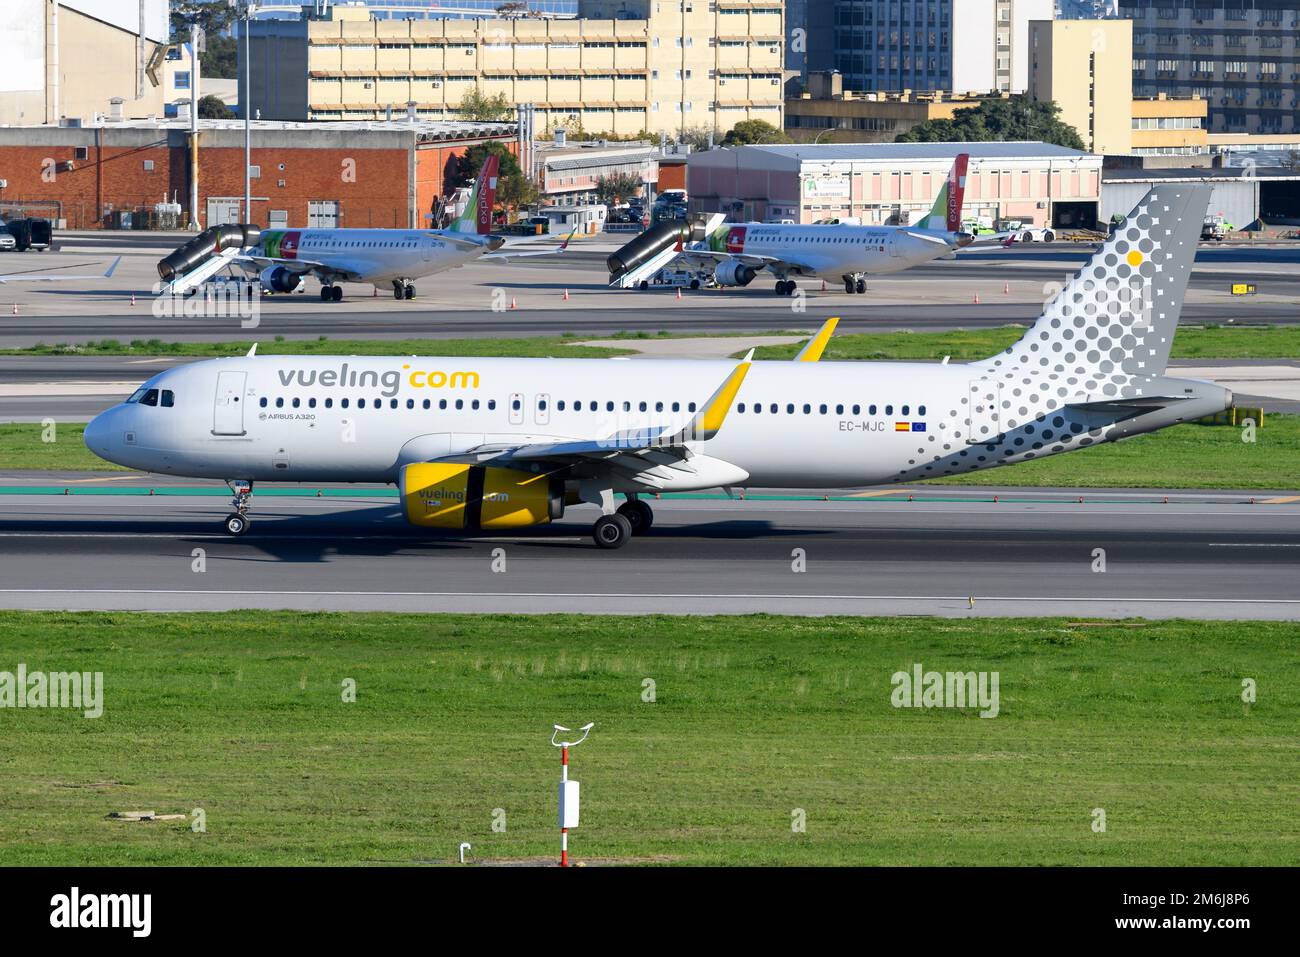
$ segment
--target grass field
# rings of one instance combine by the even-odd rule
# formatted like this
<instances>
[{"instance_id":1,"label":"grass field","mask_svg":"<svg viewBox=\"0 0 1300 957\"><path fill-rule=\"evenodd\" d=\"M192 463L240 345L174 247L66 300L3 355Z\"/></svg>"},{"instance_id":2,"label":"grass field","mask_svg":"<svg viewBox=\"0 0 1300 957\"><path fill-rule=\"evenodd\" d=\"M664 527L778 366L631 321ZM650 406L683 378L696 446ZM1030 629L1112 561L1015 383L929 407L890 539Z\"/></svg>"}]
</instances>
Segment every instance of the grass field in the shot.
<instances>
[{"instance_id":1,"label":"grass field","mask_svg":"<svg viewBox=\"0 0 1300 957\"><path fill-rule=\"evenodd\" d=\"M559 756L549 744L550 724L597 724L570 764L583 789L582 826L570 837L574 858L694 864L969 864L1300 865L1300 785L1295 772L1300 686L1295 624L906 619L656 618L335 615L255 612L216 615L0 613L0 669L103 671L105 713L96 720L68 710L3 710L0 865L450 862L464 840L479 860L538 857L556 853L555 796ZM937 671L997 671L1000 714L983 719L973 710L892 708L891 675L916 664ZM126 824L105 817L125 809L187 814L203 808L207 833L194 833L186 821ZM340 700L344 679L356 680L356 703ZM1245 678L1257 682L1257 702L1241 701ZM806 833L791 831L798 808L806 814ZM1105 810L1106 832L1092 830L1097 807ZM646 678L654 680L654 702L644 701Z\"/></svg>"},{"instance_id":2,"label":"grass field","mask_svg":"<svg viewBox=\"0 0 1300 957\"><path fill-rule=\"evenodd\" d=\"M930 480L949 484L1045 486L1262 489L1293 488L1300 483L1296 465L1300 455L1300 416L1268 415L1253 444L1242 441L1242 429L1229 426L1183 425L1126 441L950 479ZM82 443L82 424L59 424L56 443L43 443L40 423L0 424L0 469L68 471L121 470L94 456Z\"/></svg>"},{"instance_id":3,"label":"grass field","mask_svg":"<svg viewBox=\"0 0 1300 957\"><path fill-rule=\"evenodd\" d=\"M555 337L374 340L334 339L322 335L315 339L285 339L282 335L260 343L259 354L430 355L454 356L595 357L629 354L638 340L676 338L665 329L656 334L645 332L622 332L606 338L625 339L630 343L627 350L576 345L573 333ZM1006 348L1024 334L1022 326L1007 326L987 329L916 333L901 331L836 335L823 357L828 360L938 360L948 354L955 362L985 358ZM1259 327L1181 327L1172 350L1174 358L1268 358L1300 356L1300 325ZM98 355L218 357L244 354L252 340L211 343L105 339L81 344L43 344L21 349L0 350L0 355ZM794 357L801 345L760 347L755 353L758 359L785 359ZM730 333L726 335L795 335L813 331L820 322L813 320L802 330L781 330L758 333Z\"/></svg>"},{"instance_id":4,"label":"grass field","mask_svg":"<svg viewBox=\"0 0 1300 957\"><path fill-rule=\"evenodd\" d=\"M420 355L492 357L596 358L629 354L632 350L575 345L573 336L509 338L359 340L332 338L322 335L314 339L289 339L277 335L273 339L259 340L259 355L370 355L387 356ZM93 340L83 344L42 344L20 349L0 349L0 355L170 356L204 358L237 356L245 354L256 337L247 340L220 342L176 342L154 339L123 342L113 339Z\"/></svg>"},{"instance_id":5,"label":"grass field","mask_svg":"<svg viewBox=\"0 0 1300 957\"><path fill-rule=\"evenodd\" d=\"M985 358L1005 349L1023 336L1024 328L1017 326L920 333L904 331L836 334L823 355L823 360L938 360L949 354L953 361L970 361ZM1300 325L1258 327L1180 326L1172 350L1172 358L1300 358ZM795 344L784 346L765 346L756 350L755 357L761 359L791 359L802 346Z\"/></svg>"}]
</instances>

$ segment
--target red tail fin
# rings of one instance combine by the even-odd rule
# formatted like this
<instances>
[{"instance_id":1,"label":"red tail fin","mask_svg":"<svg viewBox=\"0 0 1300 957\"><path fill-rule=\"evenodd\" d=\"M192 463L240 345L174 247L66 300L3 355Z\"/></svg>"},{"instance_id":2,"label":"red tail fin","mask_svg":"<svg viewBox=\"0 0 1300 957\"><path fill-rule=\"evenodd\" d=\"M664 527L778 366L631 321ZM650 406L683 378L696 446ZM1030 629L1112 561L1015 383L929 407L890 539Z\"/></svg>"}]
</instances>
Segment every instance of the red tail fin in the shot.
<instances>
[{"instance_id":1,"label":"red tail fin","mask_svg":"<svg viewBox=\"0 0 1300 957\"><path fill-rule=\"evenodd\" d=\"M499 166L499 157L495 154L489 154L484 161L477 186L477 233L483 235L489 234L492 230L492 214L494 208Z\"/></svg>"},{"instance_id":2,"label":"red tail fin","mask_svg":"<svg viewBox=\"0 0 1300 957\"><path fill-rule=\"evenodd\" d=\"M964 192L966 181L969 154L962 153L957 155L949 176L947 195L946 228L948 232L960 232Z\"/></svg>"}]
</instances>

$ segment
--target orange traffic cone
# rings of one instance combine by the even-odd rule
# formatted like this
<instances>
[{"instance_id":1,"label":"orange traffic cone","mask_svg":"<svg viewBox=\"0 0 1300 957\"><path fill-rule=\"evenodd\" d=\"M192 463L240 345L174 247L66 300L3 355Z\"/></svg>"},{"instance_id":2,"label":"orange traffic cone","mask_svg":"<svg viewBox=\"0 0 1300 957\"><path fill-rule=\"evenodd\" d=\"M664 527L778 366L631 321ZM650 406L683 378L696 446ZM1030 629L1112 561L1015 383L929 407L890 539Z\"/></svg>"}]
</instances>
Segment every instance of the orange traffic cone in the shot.
<instances>
[{"instance_id":1,"label":"orange traffic cone","mask_svg":"<svg viewBox=\"0 0 1300 957\"><path fill-rule=\"evenodd\" d=\"M569 291L566 287L563 294L563 301L569 301L570 297Z\"/></svg>"},{"instance_id":2,"label":"orange traffic cone","mask_svg":"<svg viewBox=\"0 0 1300 957\"><path fill-rule=\"evenodd\" d=\"M973 300L974 304L979 304L980 302L978 292L976 292Z\"/></svg>"},{"instance_id":3,"label":"orange traffic cone","mask_svg":"<svg viewBox=\"0 0 1300 957\"><path fill-rule=\"evenodd\" d=\"M1004 291L1003 289L1004 295L1009 293L1009 282L1004 281Z\"/></svg>"},{"instance_id":4,"label":"orange traffic cone","mask_svg":"<svg viewBox=\"0 0 1300 957\"><path fill-rule=\"evenodd\" d=\"M825 292L827 289L826 281L823 278L821 281L821 291Z\"/></svg>"},{"instance_id":5,"label":"orange traffic cone","mask_svg":"<svg viewBox=\"0 0 1300 957\"><path fill-rule=\"evenodd\" d=\"M517 307L515 297L512 297L511 302L510 309L514 311Z\"/></svg>"},{"instance_id":6,"label":"orange traffic cone","mask_svg":"<svg viewBox=\"0 0 1300 957\"><path fill-rule=\"evenodd\" d=\"M680 300L683 299L681 289L679 286L676 290L676 299Z\"/></svg>"}]
</instances>

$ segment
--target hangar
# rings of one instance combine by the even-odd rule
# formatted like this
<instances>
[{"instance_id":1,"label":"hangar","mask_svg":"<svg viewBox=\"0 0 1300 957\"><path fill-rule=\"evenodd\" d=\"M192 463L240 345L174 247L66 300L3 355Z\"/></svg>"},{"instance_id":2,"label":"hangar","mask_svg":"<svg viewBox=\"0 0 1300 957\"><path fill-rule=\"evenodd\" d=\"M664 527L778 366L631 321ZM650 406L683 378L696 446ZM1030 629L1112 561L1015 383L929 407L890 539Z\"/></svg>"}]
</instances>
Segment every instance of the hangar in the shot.
<instances>
[{"instance_id":1,"label":"hangar","mask_svg":"<svg viewBox=\"0 0 1300 957\"><path fill-rule=\"evenodd\" d=\"M1300 170L1283 167L1252 166L1243 168L1223 167L1212 168L1122 169L1106 170L1103 179L1101 208L1103 221L1115 215L1124 215L1147 190L1161 182L1207 184L1212 188L1208 215L1218 217L1240 230L1260 219L1271 225L1300 224Z\"/></svg>"},{"instance_id":2,"label":"hangar","mask_svg":"<svg viewBox=\"0 0 1300 957\"><path fill-rule=\"evenodd\" d=\"M688 189L692 212L725 212L732 220L813 222L832 217L856 217L865 225L910 224L930 210L958 153L970 154L964 214L967 218L1009 218L1061 228L1092 225L1099 210L1102 156L1041 142L978 142L974 143L915 143L751 145L692 154L688 159Z\"/></svg>"},{"instance_id":3,"label":"hangar","mask_svg":"<svg viewBox=\"0 0 1300 957\"><path fill-rule=\"evenodd\" d=\"M467 149L482 142L498 141L513 151L517 149L517 124L422 120L299 123L255 120L251 123L252 221L267 227L318 226L406 228L423 225L436 200L452 191L456 162ZM109 121L93 125L0 128L0 215L42 216L68 229L185 227L190 195L190 133L187 119ZM244 191L244 125L240 120L199 119L199 228L241 220ZM179 222L165 222L160 207L180 205Z\"/></svg>"}]
</instances>

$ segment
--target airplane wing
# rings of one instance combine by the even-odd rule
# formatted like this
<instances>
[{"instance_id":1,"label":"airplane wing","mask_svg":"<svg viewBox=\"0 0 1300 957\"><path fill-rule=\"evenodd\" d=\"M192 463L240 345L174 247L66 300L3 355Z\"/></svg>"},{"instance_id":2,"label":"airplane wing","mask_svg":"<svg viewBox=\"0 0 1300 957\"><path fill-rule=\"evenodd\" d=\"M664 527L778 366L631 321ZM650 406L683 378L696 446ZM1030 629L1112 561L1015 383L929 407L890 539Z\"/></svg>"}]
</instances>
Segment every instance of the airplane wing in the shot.
<instances>
[{"instance_id":1,"label":"airplane wing","mask_svg":"<svg viewBox=\"0 0 1300 957\"><path fill-rule=\"evenodd\" d=\"M484 445L454 455L438 457L432 461L505 466L543 466L552 470L571 465L579 465L620 473L651 488L666 481L674 472L695 472L689 461L694 454L690 445L708 440L718 433L752 364L752 349L687 424L680 428L661 426L620 431L597 440L573 440L515 445L495 444Z\"/></svg>"},{"instance_id":2,"label":"airplane wing","mask_svg":"<svg viewBox=\"0 0 1300 957\"><path fill-rule=\"evenodd\" d=\"M230 262L243 267L251 267L252 271L259 272L272 265L278 265L297 275L314 275L320 278L346 279L353 281L361 281L359 274L336 265L331 265L312 260L290 259L243 253L237 253L229 257Z\"/></svg>"},{"instance_id":3,"label":"airplane wing","mask_svg":"<svg viewBox=\"0 0 1300 957\"><path fill-rule=\"evenodd\" d=\"M22 273L0 274L0 283L32 281L46 282L69 281L86 281L110 278L123 258L119 255L109 266L104 273L95 275L81 275L54 273Z\"/></svg>"},{"instance_id":4,"label":"airplane wing","mask_svg":"<svg viewBox=\"0 0 1300 957\"><path fill-rule=\"evenodd\" d=\"M556 255L566 251L570 242L578 232L576 226L558 247L537 251L523 251L515 252L509 251L514 247L533 245L545 237L534 237L514 242L509 242L503 247L503 251L486 254L479 258L493 260L499 260L540 256Z\"/></svg>"}]
</instances>

